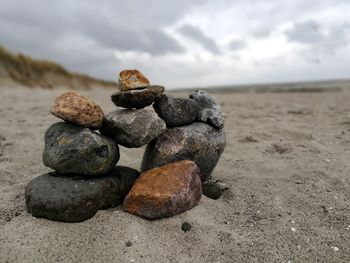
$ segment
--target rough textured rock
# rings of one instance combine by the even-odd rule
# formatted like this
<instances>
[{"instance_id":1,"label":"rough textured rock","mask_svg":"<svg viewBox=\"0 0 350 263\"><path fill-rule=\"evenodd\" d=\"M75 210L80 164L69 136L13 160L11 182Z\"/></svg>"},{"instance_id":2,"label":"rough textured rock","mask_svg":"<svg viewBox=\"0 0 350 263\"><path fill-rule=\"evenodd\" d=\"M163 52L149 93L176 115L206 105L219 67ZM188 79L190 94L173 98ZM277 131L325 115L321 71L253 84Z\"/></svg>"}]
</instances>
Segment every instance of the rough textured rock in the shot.
<instances>
[{"instance_id":1,"label":"rough textured rock","mask_svg":"<svg viewBox=\"0 0 350 263\"><path fill-rule=\"evenodd\" d=\"M153 85L146 88L133 90L121 91L112 94L111 98L117 107L118 106L130 109L134 108L139 109L143 108L152 104L157 98L161 96L164 91L164 87L155 85Z\"/></svg>"},{"instance_id":2,"label":"rough textured rock","mask_svg":"<svg viewBox=\"0 0 350 263\"><path fill-rule=\"evenodd\" d=\"M117 144L111 139L93 131L87 128L83 128L79 126L70 123L61 122L53 124L49 127L45 134L45 147L43 155L43 164L62 174L102 175L110 171L115 165L119 159L119 149Z\"/></svg>"},{"instance_id":3,"label":"rough textured rock","mask_svg":"<svg viewBox=\"0 0 350 263\"><path fill-rule=\"evenodd\" d=\"M175 98L168 95L163 94L153 105L154 109L157 113L166 123L168 127L175 127L184 125L192 123L195 120L199 113L198 114L199 109L198 105L194 100L182 98Z\"/></svg>"},{"instance_id":4,"label":"rough textured rock","mask_svg":"<svg viewBox=\"0 0 350 263\"><path fill-rule=\"evenodd\" d=\"M161 136L147 145L143 158L141 169L142 171L146 171L152 168L157 167L180 160L193 160L201 170L201 178L203 182L208 178L215 167L225 147L225 134L223 129L218 130L205 123L198 122L189 125L167 129Z\"/></svg>"},{"instance_id":5,"label":"rough textured rock","mask_svg":"<svg viewBox=\"0 0 350 263\"><path fill-rule=\"evenodd\" d=\"M204 122L205 122L216 128L220 129L224 127L224 115L215 99L206 92L204 91L197 91L190 94L190 99L191 99L197 102L200 108L198 113L197 120Z\"/></svg>"},{"instance_id":6,"label":"rough textured rock","mask_svg":"<svg viewBox=\"0 0 350 263\"><path fill-rule=\"evenodd\" d=\"M86 220L94 216L98 210L110 208L123 203L122 202L139 175L139 171L126 167L117 166L107 175L103 177L93 178L87 178L84 176L65 176L52 173L42 175L32 180L25 189L25 197L27 210L32 216L46 218L57 221L70 222L78 222Z\"/></svg>"},{"instance_id":7,"label":"rough textured rock","mask_svg":"<svg viewBox=\"0 0 350 263\"><path fill-rule=\"evenodd\" d=\"M119 84L121 91L141 88L149 86L150 84L149 80L140 72L137 70L124 70L120 72L119 77Z\"/></svg>"},{"instance_id":8,"label":"rough textured rock","mask_svg":"<svg viewBox=\"0 0 350 263\"><path fill-rule=\"evenodd\" d=\"M87 98L81 96L74 92L67 92L57 97L51 109L52 114L66 121L74 123L81 126L96 129L100 128L102 124L103 116L103 112L99 106L95 103Z\"/></svg>"},{"instance_id":9,"label":"rough textured rock","mask_svg":"<svg viewBox=\"0 0 350 263\"><path fill-rule=\"evenodd\" d=\"M155 112L144 109L135 110L125 109L120 109L112 112L106 115L104 119L103 124L100 130L102 134L104 134L114 139L117 143L126 147L133 148L137 148L142 146L148 143L156 138L165 131L166 125L164 121L158 117Z\"/></svg>"},{"instance_id":10,"label":"rough textured rock","mask_svg":"<svg viewBox=\"0 0 350 263\"><path fill-rule=\"evenodd\" d=\"M152 169L142 174L133 186L124 201L123 206L124 210L131 213L147 219L154 219L168 217L178 214L190 209L198 204L201 198L202 193L200 175L200 170L194 162L187 160L169 164L165 166Z\"/></svg>"}]
</instances>

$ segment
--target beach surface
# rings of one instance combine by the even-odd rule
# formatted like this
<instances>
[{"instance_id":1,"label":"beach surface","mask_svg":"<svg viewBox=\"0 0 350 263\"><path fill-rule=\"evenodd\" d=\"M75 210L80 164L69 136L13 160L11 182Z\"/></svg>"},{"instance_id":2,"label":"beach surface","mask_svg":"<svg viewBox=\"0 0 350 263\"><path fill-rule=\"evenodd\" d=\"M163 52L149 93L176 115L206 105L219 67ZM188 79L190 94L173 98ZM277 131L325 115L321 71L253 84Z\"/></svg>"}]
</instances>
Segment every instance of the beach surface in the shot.
<instances>
[{"instance_id":1,"label":"beach surface","mask_svg":"<svg viewBox=\"0 0 350 263\"><path fill-rule=\"evenodd\" d=\"M24 189L32 179L51 170L42 164L43 141L46 128L59 120L50 114L50 108L55 97L65 90L61 89L54 90L34 89L2 85L0 92L0 262L208 262L350 262L350 91L283 93L212 93L221 104L226 117L225 129L227 138L226 148L212 175L213 179L223 183L229 188L218 201L203 196L199 205L190 211L167 219L148 221L122 211L121 207L98 212L93 218L81 223L63 223L31 217L25 210ZM110 98L113 89L93 89L79 92L97 102L106 113L116 108ZM128 149L121 147L121 159L118 164L140 169L144 148ZM180 225L187 221L192 227L190 231L183 232ZM173 93L178 96L188 96L187 92Z\"/></svg>"}]
</instances>

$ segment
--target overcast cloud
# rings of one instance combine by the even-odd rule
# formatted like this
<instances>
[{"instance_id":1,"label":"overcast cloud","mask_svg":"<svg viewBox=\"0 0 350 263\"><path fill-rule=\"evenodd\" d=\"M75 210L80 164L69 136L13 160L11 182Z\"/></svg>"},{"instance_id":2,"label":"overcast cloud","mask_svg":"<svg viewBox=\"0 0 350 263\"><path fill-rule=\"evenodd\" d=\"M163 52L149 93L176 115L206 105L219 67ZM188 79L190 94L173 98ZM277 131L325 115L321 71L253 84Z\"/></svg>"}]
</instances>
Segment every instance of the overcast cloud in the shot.
<instances>
[{"instance_id":1,"label":"overcast cloud","mask_svg":"<svg viewBox=\"0 0 350 263\"><path fill-rule=\"evenodd\" d=\"M108 79L115 79L117 73L123 68L137 68L143 71L152 82L171 87L204 86L264 82L294 81L311 79L348 78L350 65L350 2L346 0L288 0L284 1L272 0L220 0L216 1L202 0L188 0L166 1L160 0L108 1L66 0L57 1L29 0L16 1L10 0L0 0L0 44L14 51L29 54L36 58L55 60L69 69Z\"/></svg>"},{"instance_id":2,"label":"overcast cloud","mask_svg":"<svg viewBox=\"0 0 350 263\"><path fill-rule=\"evenodd\" d=\"M216 54L220 53L219 49L214 39L210 38L210 37L205 35L200 29L194 26L187 24L185 24L178 29L178 31L186 37L191 39L199 43L207 50L212 53Z\"/></svg>"}]
</instances>

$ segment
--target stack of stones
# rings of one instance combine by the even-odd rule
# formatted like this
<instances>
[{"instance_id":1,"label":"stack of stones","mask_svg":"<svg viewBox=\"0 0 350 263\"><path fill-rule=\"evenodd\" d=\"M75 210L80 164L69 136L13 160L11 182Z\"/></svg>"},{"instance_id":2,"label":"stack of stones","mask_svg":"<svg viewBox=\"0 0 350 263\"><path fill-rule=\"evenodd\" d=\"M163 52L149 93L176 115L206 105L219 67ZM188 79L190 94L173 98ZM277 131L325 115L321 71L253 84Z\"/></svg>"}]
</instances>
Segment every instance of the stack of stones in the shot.
<instances>
[{"instance_id":1,"label":"stack of stones","mask_svg":"<svg viewBox=\"0 0 350 263\"><path fill-rule=\"evenodd\" d=\"M27 211L36 217L41 217L64 222L79 222L93 217L98 210L111 208L122 204L125 211L147 219L154 219L172 216L190 209L198 204L202 195L202 189L206 189L206 183L216 165L225 146L224 119L220 108L214 98L204 91L196 91L187 98L175 98L164 94L164 87L150 84L146 77L136 70L123 70L119 76L119 91L112 95L112 101L118 106L116 110L105 115L99 106L92 101L73 92L65 93L57 98L51 110L52 114L64 120L50 126L45 134L45 147L43 155L43 163L55 171L37 177L28 184L25 194ZM120 157L118 144L130 148L146 147L141 166L142 175L135 169L116 165ZM154 110L145 107L152 105Z\"/></svg>"}]
</instances>

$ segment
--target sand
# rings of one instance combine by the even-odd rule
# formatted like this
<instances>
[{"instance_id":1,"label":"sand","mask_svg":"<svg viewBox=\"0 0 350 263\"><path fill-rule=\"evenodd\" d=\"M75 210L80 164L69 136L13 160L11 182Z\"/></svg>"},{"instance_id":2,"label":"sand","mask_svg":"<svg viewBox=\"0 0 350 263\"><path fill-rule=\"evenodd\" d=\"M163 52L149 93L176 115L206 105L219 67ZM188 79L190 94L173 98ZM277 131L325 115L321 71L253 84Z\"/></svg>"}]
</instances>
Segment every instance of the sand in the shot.
<instances>
[{"instance_id":1,"label":"sand","mask_svg":"<svg viewBox=\"0 0 350 263\"><path fill-rule=\"evenodd\" d=\"M0 86L0 262L229 262L348 262L350 258L350 97L349 91L313 93L214 94L222 104L226 117L227 146L212 177L230 187L218 201L203 197L199 205L190 211L168 219L148 221L126 213L120 207L100 212L91 219L81 223L61 223L32 217L25 211L24 192L26 184L33 178L50 170L42 164L43 136L48 126L58 120L48 112L54 99L62 90L53 91ZM144 148L136 149L121 148L121 159L119 164L139 169ZM96 101L107 113L115 108L109 97L112 91L103 89L80 92ZM185 233L180 229L183 222L192 224L192 229Z\"/></svg>"}]
</instances>

